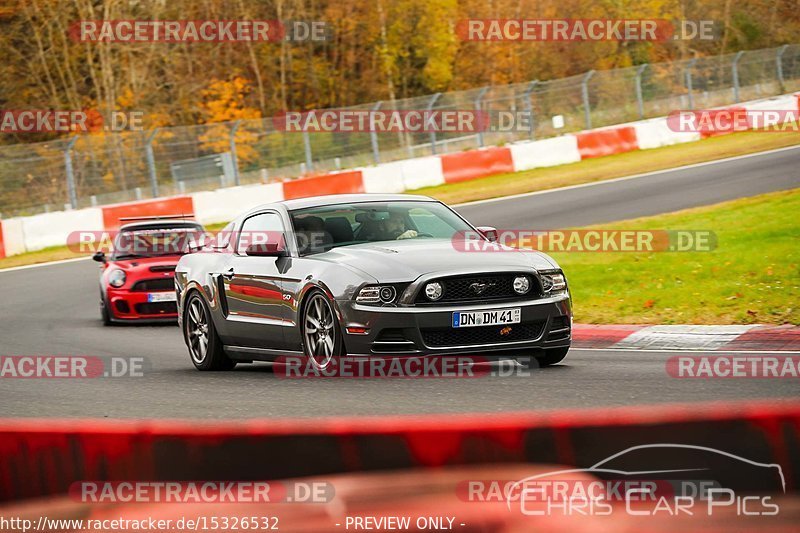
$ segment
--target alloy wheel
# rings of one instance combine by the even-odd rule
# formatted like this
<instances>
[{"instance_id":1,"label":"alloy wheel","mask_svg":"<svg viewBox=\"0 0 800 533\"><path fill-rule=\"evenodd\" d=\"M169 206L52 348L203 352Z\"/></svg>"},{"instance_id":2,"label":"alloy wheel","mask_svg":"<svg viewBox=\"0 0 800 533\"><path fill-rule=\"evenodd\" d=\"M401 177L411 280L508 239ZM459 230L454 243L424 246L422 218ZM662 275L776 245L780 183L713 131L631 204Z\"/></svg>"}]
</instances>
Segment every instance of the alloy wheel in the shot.
<instances>
[{"instance_id":1,"label":"alloy wheel","mask_svg":"<svg viewBox=\"0 0 800 533\"><path fill-rule=\"evenodd\" d=\"M336 328L332 309L327 299L321 294L314 294L308 302L305 308L304 319L304 351L314 366L319 369L324 369L329 365L334 353L336 342Z\"/></svg>"},{"instance_id":2,"label":"alloy wheel","mask_svg":"<svg viewBox=\"0 0 800 533\"><path fill-rule=\"evenodd\" d=\"M208 352L209 334L209 328L205 310L199 298L193 298L189 305L186 321L186 329L190 350L191 356L195 363L202 364L206 357Z\"/></svg>"}]
</instances>

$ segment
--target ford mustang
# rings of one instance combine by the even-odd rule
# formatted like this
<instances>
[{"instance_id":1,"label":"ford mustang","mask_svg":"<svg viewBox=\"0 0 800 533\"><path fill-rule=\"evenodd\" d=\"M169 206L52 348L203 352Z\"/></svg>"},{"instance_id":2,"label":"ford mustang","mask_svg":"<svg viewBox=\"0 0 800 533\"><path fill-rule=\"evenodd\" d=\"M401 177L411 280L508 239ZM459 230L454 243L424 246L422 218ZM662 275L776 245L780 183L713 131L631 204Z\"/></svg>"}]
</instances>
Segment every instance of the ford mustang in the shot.
<instances>
[{"instance_id":1,"label":"ford mustang","mask_svg":"<svg viewBox=\"0 0 800 533\"><path fill-rule=\"evenodd\" d=\"M174 271L180 257L192 248L193 243L203 242L205 235L203 227L195 221L183 220L184 216L167 216L163 217L122 218L125 223L116 234L110 256L99 250L92 258L101 263L100 286L100 303L101 317L105 326L115 323L175 322L177 318L176 298L174 284Z\"/></svg>"},{"instance_id":2,"label":"ford mustang","mask_svg":"<svg viewBox=\"0 0 800 533\"><path fill-rule=\"evenodd\" d=\"M499 359L515 359L546 366L560 362L566 356L571 340L572 314L567 280L555 260L542 253L499 246L494 228L476 228L445 204L424 196L359 194L294 199L254 208L230 223L210 246L180 258L175 277L181 328L194 366L201 370L231 369L239 362L274 361L282 356L303 357L316 368L323 369L338 357L356 358L413 356L468 355ZM464 246L460 239L478 240L482 246Z\"/></svg>"}]
</instances>

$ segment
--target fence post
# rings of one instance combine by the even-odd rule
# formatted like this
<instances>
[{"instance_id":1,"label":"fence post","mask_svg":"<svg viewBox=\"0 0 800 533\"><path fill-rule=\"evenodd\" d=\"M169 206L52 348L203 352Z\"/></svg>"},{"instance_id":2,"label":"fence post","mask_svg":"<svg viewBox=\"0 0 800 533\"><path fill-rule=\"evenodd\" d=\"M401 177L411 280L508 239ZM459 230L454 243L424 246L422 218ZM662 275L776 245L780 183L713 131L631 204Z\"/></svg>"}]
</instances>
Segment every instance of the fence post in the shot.
<instances>
[{"instance_id":1,"label":"fence post","mask_svg":"<svg viewBox=\"0 0 800 533\"><path fill-rule=\"evenodd\" d=\"M781 93L786 93L782 61L782 57L789 45L782 45L777 51L776 56L776 60L777 76Z\"/></svg>"},{"instance_id":2,"label":"fence post","mask_svg":"<svg viewBox=\"0 0 800 533\"><path fill-rule=\"evenodd\" d=\"M147 137L145 146L147 163L149 171L152 195L154 198L159 196L159 191L152 142L159 131L159 127L153 129L149 136Z\"/></svg>"},{"instance_id":3,"label":"fence post","mask_svg":"<svg viewBox=\"0 0 800 533\"><path fill-rule=\"evenodd\" d=\"M638 111L640 119L644 119L643 97L642 92L641 79L644 71L648 66L647 62L637 67L635 81L635 86L637 101Z\"/></svg>"},{"instance_id":4,"label":"fence post","mask_svg":"<svg viewBox=\"0 0 800 533\"><path fill-rule=\"evenodd\" d=\"M689 62L684 70L685 79L688 97L689 109L694 111L694 106L692 80L692 75L691 71L697 61L697 58L692 58Z\"/></svg>"},{"instance_id":5,"label":"fence post","mask_svg":"<svg viewBox=\"0 0 800 533\"><path fill-rule=\"evenodd\" d=\"M481 102L486 93L490 88L489 86L481 88L477 96L474 101L474 109L476 113L476 118L480 116L481 112ZM484 141L483 128L486 124L482 119L478 128L478 147L480 148L484 147Z\"/></svg>"},{"instance_id":6,"label":"fence post","mask_svg":"<svg viewBox=\"0 0 800 533\"><path fill-rule=\"evenodd\" d=\"M65 149L64 153L68 198L69 203L73 209L77 209L78 205L77 193L74 176L71 151L79 137L75 134L69 141Z\"/></svg>"},{"instance_id":7,"label":"fence post","mask_svg":"<svg viewBox=\"0 0 800 533\"><path fill-rule=\"evenodd\" d=\"M535 137L535 126L533 116L533 111L531 99L532 92L539 83L539 80L534 80L529 83L524 94L525 107L529 117L529 137L532 141Z\"/></svg>"},{"instance_id":8,"label":"fence post","mask_svg":"<svg viewBox=\"0 0 800 533\"><path fill-rule=\"evenodd\" d=\"M313 172L313 166L312 153L310 139L309 134L306 128L304 128L302 133L304 146L305 156L305 162L306 172Z\"/></svg>"},{"instance_id":9,"label":"fence post","mask_svg":"<svg viewBox=\"0 0 800 533\"><path fill-rule=\"evenodd\" d=\"M734 99L735 103L740 103L740 89L739 84L738 63L745 51L740 51L736 53L736 54L732 62L732 77L734 89Z\"/></svg>"},{"instance_id":10,"label":"fence post","mask_svg":"<svg viewBox=\"0 0 800 533\"><path fill-rule=\"evenodd\" d=\"M380 157L378 140L377 133L374 128L371 128L370 133L371 145L373 153L373 157L375 164L380 164ZM378 101L373 107L371 111L374 113L378 111L382 104L382 101Z\"/></svg>"},{"instance_id":11,"label":"fence post","mask_svg":"<svg viewBox=\"0 0 800 533\"><path fill-rule=\"evenodd\" d=\"M230 136L230 150L231 154L234 177L234 184L239 187L240 181L239 175L238 160L236 146L235 135L241 123L241 119L234 122L234 123L231 129Z\"/></svg>"},{"instance_id":12,"label":"fence post","mask_svg":"<svg viewBox=\"0 0 800 533\"><path fill-rule=\"evenodd\" d=\"M582 96L584 108L586 129L591 129L592 127L590 112L588 85L589 80L594 76L596 70L589 70L583 77L582 82Z\"/></svg>"},{"instance_id":13,"label":"fence post","mask_svg":"<svg viewBox=\"0 0 800 533\"><path fill-rule=\"evenodd\" d=\"M442 93L437 93L432 96L430 100L426 106L426 111L429 112L432 110L433 106L440 97ZM430 133L431 145L431 149L432 155L436 155L436 134L434 129Z\"/></svg>"}]
</instances>

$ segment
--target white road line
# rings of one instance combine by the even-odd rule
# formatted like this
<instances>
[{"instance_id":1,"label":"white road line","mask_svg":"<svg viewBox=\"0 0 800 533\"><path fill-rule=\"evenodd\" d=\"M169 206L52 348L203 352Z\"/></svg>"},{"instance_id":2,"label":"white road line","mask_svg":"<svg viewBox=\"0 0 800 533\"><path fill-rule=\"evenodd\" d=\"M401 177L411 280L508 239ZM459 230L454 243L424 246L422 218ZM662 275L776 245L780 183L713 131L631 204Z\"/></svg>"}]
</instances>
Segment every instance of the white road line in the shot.
<instances>
[{"instance_id":1,"label":"white road line","mask_svg":"<svg viewBox=\"0 0 800 533\"><path fill-rule=\"evenodd\" d=\"M791 150L800 149L800 144L793 146L787 147L726 158L666 169L616 178L603 180L557 188L530 192L513 195L461 203L462 204L453 204L453 207L476 205L485 203L496 202L552 193L619 182L651 176L722 163L748 158L761 156Z\"/></svg>"},{"instance_id":2,"label":"white road line","mask_svg":"<svg viewBox=\"0 0 800 533\"><path fill-rule=\"evenodd\" d=\"M69 259L61 260L49 262L32 264L33 265L24 265L2 269L0 269L0 273L44 267L75 262L91 259L92 258L88 256L84 257Z\"/></svg>"}]
</instances>

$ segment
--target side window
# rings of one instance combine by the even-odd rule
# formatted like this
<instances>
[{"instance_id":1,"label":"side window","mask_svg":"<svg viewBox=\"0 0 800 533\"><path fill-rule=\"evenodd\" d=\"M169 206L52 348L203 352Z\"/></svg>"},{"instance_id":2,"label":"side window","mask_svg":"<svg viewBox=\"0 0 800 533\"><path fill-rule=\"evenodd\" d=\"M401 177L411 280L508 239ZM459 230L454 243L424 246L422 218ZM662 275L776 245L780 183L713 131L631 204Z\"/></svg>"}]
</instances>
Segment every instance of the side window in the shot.
<instances>
[{"instance_id":1,"label":"side window","mask_svg":"<svg viewBox=\"0 0 800 533\"><path fill-rule=\"evenodd\" d=\"M243 255L250 244L256 244L270 242L277 242L279 238L284 232L283 224L280 216L275 213L262 213L251 217L245 220L242 227L237 246L237 253Z\"/></svg>"},{"instance_id":2,"label":"side window","mask_svg":"<svg viewBox=\"0 0 800 533\"><path fill-rule=\"evenodd\" d=\"M216 238L216 242L214 247L221 250L226 250L230 251L233 238L233 234L235 226L235 222L232 222L227 225L217 234Z\"/></svg>"}]
</instances>

